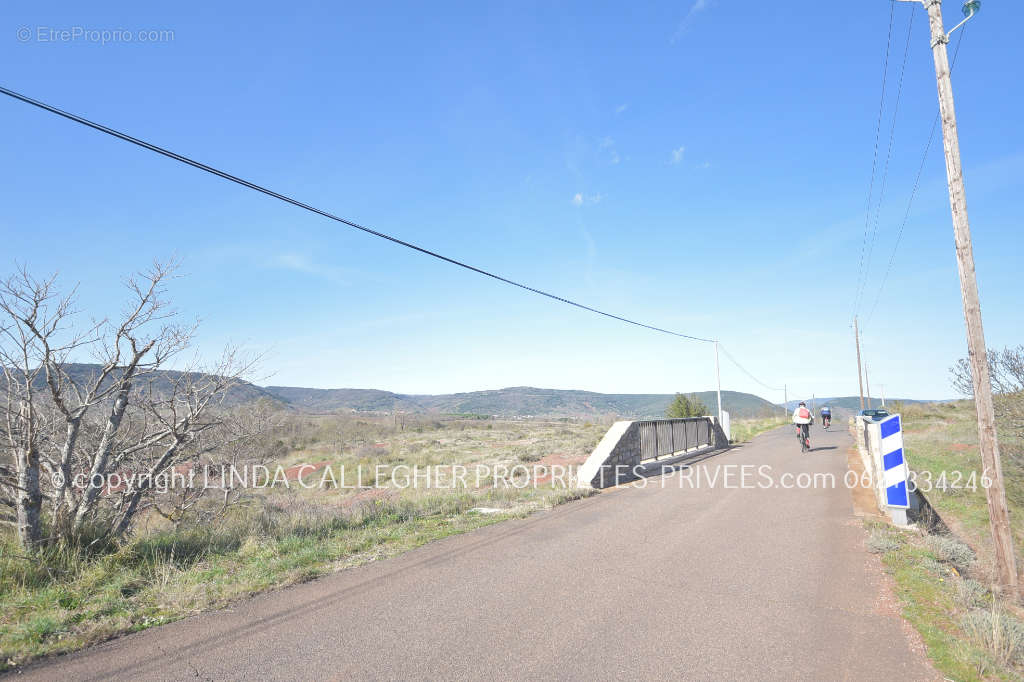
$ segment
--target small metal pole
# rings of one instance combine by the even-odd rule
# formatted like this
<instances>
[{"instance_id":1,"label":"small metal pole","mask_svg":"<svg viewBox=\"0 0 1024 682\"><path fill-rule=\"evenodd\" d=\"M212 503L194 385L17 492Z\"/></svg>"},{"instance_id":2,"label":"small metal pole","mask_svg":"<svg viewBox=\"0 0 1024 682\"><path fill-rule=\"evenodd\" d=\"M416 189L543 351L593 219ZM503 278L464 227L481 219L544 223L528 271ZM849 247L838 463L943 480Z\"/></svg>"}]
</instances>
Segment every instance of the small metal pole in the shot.
<instances>
[{"instance_id":1,"label":"small metal pole","mask_svg":"<svg viewBox=\"0 0 1024 682\"><path fill-rule=\"evenodd\" d=\"M720 428L722 425L722 410L721 387L719 356L719 343L716 339L714 343L715 355L715 363L717 387L717 395L718 421Z\"/></svg>"}]
</instances>

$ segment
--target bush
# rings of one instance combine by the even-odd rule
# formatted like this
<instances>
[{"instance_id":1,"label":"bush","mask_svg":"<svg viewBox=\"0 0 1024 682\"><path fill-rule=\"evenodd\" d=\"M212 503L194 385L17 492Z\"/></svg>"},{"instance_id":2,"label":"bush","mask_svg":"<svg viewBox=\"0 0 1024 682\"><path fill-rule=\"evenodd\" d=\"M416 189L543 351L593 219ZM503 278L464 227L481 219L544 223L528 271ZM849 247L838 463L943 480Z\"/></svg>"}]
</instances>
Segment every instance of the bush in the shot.
<instances>
[{"instance_id":1,"label":"bush","mask_svg":"<svg viewBox=\"0 0 1024 682\"><path fill-rule=\"evenodd\" d=\"M931 573L941 578L944 578L952 575L950 568L945 564L929 556L924 556L920 564L925 567Z\"/></svg>"},{"instance_id":2,"label":"bush","mask_svg":"<svg viewBox=\"0 0 1024 682\"><path fill-rule=\"evenodd\" d=\"M991 600L991 596L986 588L976 580L966 578L956 582L956 601L962 606L969 609L986 606Z\"/></svg>"},{"instance_id":3,"label":"bush","mask_svg":"<svg viewBox=\"0 0 1024 682\"><path fill-rule=\"evenodd\" d=\"M950 536L932 535L927 537L926 542L928 547L935 555L938 560L952 565L960 571L966 570L975 559L975 553L969 546Z\"/></svg>"},{"instance_id":4,"label":"bush","mask_svg":"<svg viewBox=\"0 0 1024 682\"><path fill-rule=\"evenodd\" d=\"M708 414L709 410L695 394L687 396L677 393L674 400L666 410L666 417L672 419L695 417L703 416Z\"/></svg>"},{"instance_id":5,"label":"bush","mask_svg":"<svg viewBox=\"0 0 1024 682\"><path fill-rule=\"evenodd\" d=\"M869 551L873 553L882 554L899 549L901 544L898 538L891 534L883 530L876 529L871 531L866 544Z\"/></svg>"},{"instance_id":6,"label":"bush","mask_svg":"<svg viewBox=\"0 0 1024 682\"><path fill-rule=\"evenodd\" d=\"M518 455L518 459L522 462L537 462L543 459L544 455L542 451L537 449L533 449L531 450L527 450L521 451Z\"/></svg>"},{"instance_id":7,"label":"bush","mask_svg":"<svg viewBox=\"0 0 1024 682\"><path fill-rule=\"evenodd\" d=\"M1008 613L997 609L974 609L964 616L960 624L966 634L986 649L1000 662L1005 665L1018 665L1024 662L1024 624Z\"/></svg>"}]
</instances>

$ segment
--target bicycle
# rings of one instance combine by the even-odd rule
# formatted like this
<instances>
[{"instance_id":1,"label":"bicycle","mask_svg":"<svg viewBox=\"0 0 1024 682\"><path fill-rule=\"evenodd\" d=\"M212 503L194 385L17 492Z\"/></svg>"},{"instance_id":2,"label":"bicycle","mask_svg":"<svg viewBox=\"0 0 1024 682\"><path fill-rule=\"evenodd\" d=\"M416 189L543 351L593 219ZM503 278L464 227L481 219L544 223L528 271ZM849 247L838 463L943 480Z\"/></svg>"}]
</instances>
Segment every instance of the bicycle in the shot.
<instances>
[{"instance_id":1,"label":"bicycle","mask_svg":"<svg viewBox=\"0 0 1024 682\"><path fill-rule=\"evenodd\" d=\"M807 452L810 450L809 431L809 424L797 424L797 437L801 445L801 453Z\"/></svg>"},{"instance_id":2,"label":"bicycle","mask_svg":"<svg viewBox=\"0 0 1024 682\"><path fill-rule=\"evenodd\" d=\"M823 416L822 419L822 425L825 430L829 430L831 420L831 416Z\"/></svg>"}]
</instances>

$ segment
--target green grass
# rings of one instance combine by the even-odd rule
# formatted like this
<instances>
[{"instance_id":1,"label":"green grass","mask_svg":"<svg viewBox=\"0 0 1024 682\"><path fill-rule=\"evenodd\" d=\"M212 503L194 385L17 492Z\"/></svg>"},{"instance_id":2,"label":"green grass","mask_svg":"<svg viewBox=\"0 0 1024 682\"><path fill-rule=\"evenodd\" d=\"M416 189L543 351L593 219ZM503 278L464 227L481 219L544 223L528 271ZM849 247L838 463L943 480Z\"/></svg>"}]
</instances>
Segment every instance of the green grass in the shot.
<instances>
[{"instance_id":1,"label":"green grass","mask_svg":"<svg viewBox=\"0 0 1024 682\"><path fill-rule=\"evenodd\" d=\"M773 429L788 423L788 417L778 416L750 419L744 419L732 420L730 426L732 443L741 443L748 442L759 434Z\"/></svg>"},{"instance_id":2,"label":"green grass","mask_svg":"<svg viewBox=\"0 0 1024 682\"><path fill-rule=\"evenodd\" d=\"M917 476L917 483L934 509L990 564L993 553L990 534L986 494L981 482L983 468L979 450L976 415L972 401L949 403L902 406L905 449L908 463ZM1011 528L1019 563L1024 559L1021 551L1024 546L1024 466L1021 458L1022 444L1008 429L1000 428L999 434L1007 501L1010 512ZM973 474L977 486L968 485Z\"/></svg>"},{"instance_id":3,"label":"green grass","mask_svg":"<svg viewBox=\"0 0 1024 682\"><path fill-rule=\"evenodd\" d=\"M980 600L973 588L978 584L963 576L950 564L941 560L929 547L926 538L871 521L868 528L877 551L884 549L883 562L888 572L893 576L903 615L921 635L933 665L948 678L962 682L997 679L1006 680L1021 680L1020 661L1001 661L981 639L972 636L964 630L963 621L969 615L990 609L993 602L992 595L983 591Z\"/></svg>"}]
</instances>

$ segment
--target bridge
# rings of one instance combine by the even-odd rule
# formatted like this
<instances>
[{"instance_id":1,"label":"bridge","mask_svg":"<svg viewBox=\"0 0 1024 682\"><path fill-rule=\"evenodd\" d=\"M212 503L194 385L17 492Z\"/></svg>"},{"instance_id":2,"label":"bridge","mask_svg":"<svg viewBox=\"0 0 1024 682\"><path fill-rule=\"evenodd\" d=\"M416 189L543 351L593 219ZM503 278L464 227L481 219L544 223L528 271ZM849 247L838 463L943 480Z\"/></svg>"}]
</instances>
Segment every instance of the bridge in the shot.
<instances>
[{"instance_id":1,"label":"bridge","mask_svg":"<svg viewBox=\"0 0 1024 682\"><path fill-rule=\"evenodd\" d=\"M628 421L619 421L613 425L579 470L577 477L580 485L584 487L604 488L663 471L673 464L727 447L730 440L716 417L693 417L695 418Z\"/></svg>"}]
</instances>

